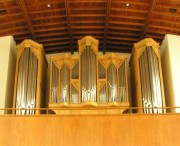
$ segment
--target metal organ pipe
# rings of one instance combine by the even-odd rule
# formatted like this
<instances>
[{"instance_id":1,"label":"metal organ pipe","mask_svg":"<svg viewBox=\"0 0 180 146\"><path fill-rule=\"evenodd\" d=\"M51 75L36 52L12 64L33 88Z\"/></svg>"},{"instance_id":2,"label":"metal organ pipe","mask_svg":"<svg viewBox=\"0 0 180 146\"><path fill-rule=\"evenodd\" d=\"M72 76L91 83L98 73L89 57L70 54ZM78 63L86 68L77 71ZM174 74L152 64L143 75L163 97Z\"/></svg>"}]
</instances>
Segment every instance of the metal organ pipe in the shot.
<instances>
[{"instance_id":1,"label":"metal organ pipe","mask_svg":"<svg viewBox=\"0 0 180 146\"><path fill-rule=\"evenodd\" d=\"M116 101L117 101L117 71L114 65L112 64L111 63L107 71L107 75L108 89L109 102Z\"/></svg>"},{"instance_id":2,"label":"metal organ pipe","mask_svg":"<svg viewBox=\"0 0 180 146\"><path fill-rule=\"evenodd\" d=\"M86 47L81 55L81 88L82 102L91 101L95 102L96 100L96 83L97 85L96 76L96 55L90 46L86 46Z\"/></svg>"},{"instance_id":3,"label":"metal organ pipe","mask_svg":"<svg viewBox=\"0 0 180 146\"><path fill-rule=\"evenodd\" d=\"M59 71L55 64L53 62L52 64L52 103L56 103L59 102L58 97L58 87L59 75Z\"/></svg>"},{"instance_id":4,"label":"metal organ pipe","mask_svg":"<svg viewBox=\"0 0 180 146\"><path fill-rule=\"evenodd\" d=\"M34 114L35 112L35 111L30 109L35 108L36 98L36 90L37 78L38 60L37 58L31 50L30 48L25 48L19 60L18 71L17 87L16 102L16 108L21 108L21 110L16 110L16 114ZM27 108L29 110L24 110L23 108Z\"/></svg>"},{"instance_id":5,"label":"metal organ pipe","mask_svg":"<svg viewBox=\"0 0 180 146\"><path fill-rule=\"evenodd\" d=\"M142 103L143 101L142 105L144 106L144 113L162 113L162 109L158 109L158 107L162 107L162 98L161 89L160 76L158 63L158 59L152 47L146 47L144 51L139 58L140 75L141 81L141 85Z\"/></svg>"},{"instance_id":6,"label":"metal organ pipe","mask_svg":"<svg viewBox=\"0 0 180 146\"><path fill-rule=\"evenodd\" d=\"M69 102L69 97L70 89L69 91L70 87L70 70L66 64L64 64L60 71L60 90L61 96L60 94L61 100L61 102Z\"/></svg>"}]
</instances>

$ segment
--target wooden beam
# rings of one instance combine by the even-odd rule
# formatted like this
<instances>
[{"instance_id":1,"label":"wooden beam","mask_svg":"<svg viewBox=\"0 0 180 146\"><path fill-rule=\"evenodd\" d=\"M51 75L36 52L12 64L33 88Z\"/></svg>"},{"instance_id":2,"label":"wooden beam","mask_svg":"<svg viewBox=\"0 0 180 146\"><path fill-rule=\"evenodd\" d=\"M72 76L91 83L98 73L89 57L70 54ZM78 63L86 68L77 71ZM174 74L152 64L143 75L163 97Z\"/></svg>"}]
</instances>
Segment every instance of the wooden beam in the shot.
<instances>
[{"instance_id":1,"label":"wooden beam","mask_svg":"<svg viewBox=\"0 0 180 146\"><path fill-rule=\"evenodd\" d=\"M64 27L60 27L58 28L51 28L41 29L37 29L35 30L34 28L34 32L47 32L52 31L65 30L68 28Z\"/></svg>"},{"instance_id":2,"label":"wooden beam","mask_svg":"<svg viewBox=\"0 0 180 146\"><path fill-rule=\"evenodd\" d=\"M107 37L108 33L108 29L109 19L110 10L111 4L111 0L107 0L106 4L107 2L106 15L106 20L104 30L104 37L103 50L103 54L107 53L106 52L106 48L107 50L106 45Z\"/></svg>"},{"instance_id":3,"label":"wooden beam","mask_svg":"<svg viewBox=\"0 0 180 146\"><path fill-rule=\"evenodd\" d=\"M124 41L124 40L129 41L135 41L135 42L140 40L137 38L123 37L107 37L107 39L115 40Z\"/></svg>"},{"instance_id":4,"label":"wooden beam","mask_svg":"<svg viewBox=\"0 0 180 146\"><path fill-rule=\"evenodd\" d=\"M67 22L57 21L58 22L54 22L44 23L43 24L41 23L33 24L33 28L37 28L36 27L39 29L39 27L48 26L49 27L55 25L61 25L65 24L63 25L67 24Z\"/></svg>"},{"instance_id":5,"label":"wooden beam","mask_svg":"<svg viewBox=\"0 0 180 146\"><path fill-rule=\"evenodd\" d=\"M49 46L57 46L58 45L59 46L64 45L68 45L70 43L68 41L64 41L62 42L58 42L54 43L56 42L50 43L45 43L42 45L46 47L47 46L51 47Z\"/></svg>"},{"instance_id":6,"label":"wooden beam","mask_svg":"<svg viewBox=\"0 0 180 146\"><path fill-rule=\"evenodd\" d=\"M55 41L65 41L69 40L69 37L52 37L50 38L44 38L39 40L39 43L45 43Z\"/></svg>"},{"instance_id":7,"label":"wooden beam","mask_svg":"<svg viewBox=\"0 0 180 146\"><path fill-rule=\"evenodd\" d=\"M134 9L136 8L132 9L120 8L118 8L113 7L112 6L111 11L121 12L119 11L126 12L130 12L143 13L148 13L148 10Z\"/></svg>"},{"instance_id":8,"label":"wooden beam","mask_svg":"<svg viewBox=\"0 0 180 146\"><path fill-rule=\"evenodd\" d=\"M46 13L59 12L67 10L64 8L53 8L53 9L39 10L34 11L34 10L29 12L29 14L33 14Z\"/></svg>"},{"instance_id":9,"label":"wooden beam","mask_svg":"<svg viewBox=\"0 0 180 146\"><path fill-rule=\"evenodd\" d=\"M39 17L35 17L31 20L33 21L42 20L53 19L66 18L66 16L64 15L56 15L54 16L48 16L47 17L45 16Z\"/></svg>"},{"instance_id":10,"label":"wooden beam","mask_svg":"<svg viewBox=\"0 0 180 146\"><path fill-rule=\"evenodd\" d=\"M141 37L142 40L146 34L147 29L148 31L150 21L153 13L154 11L155 5L156 7L157 0L151 0L151 5L150 3L149 11L146 21L143 31Z\"/></svg>"},{"instance_id":11,"label":"wooden beam","mask_svg":"<svg viewBox=\"0 0 180 146\"><path fill-rule=\"evenodd\" d=\"M110 17L115 18L121 18L119 19L123 18L127 19L140 20L145 20L147 18L143 16L138 16L124 15L120 15L110 14Z\"/></svg>"},{"instance_id":12,"label":"wooden beam","mask_svg":"<svg viewBox=\"0 0 180 146\"><path fill-rule=\"evenodd\" d=\"M5 26L11 24L16 24L14 23L18 24L16 23L22 23L27 21L23 19L18 19L20 20L13 20L6 22L4 22L0 24L1 26Z\"/></svg>"},{"instance_id":13,"label":"wooden beam","mask_svg":"<svg viewBox=\"0 0 180 146\"><path fill-rule=\"evenodd\" d=\"M125 26L127 27L124 26L108 26L109 30L111 29L116 30L122 30L135 31L135 32L138 31L142 31L142 29L140 28L135 27L137 28L129 27Z\"/></svg>"},{"instance_id":14,"label":"wooden beam","mask_svg":"<svg viewBox=\"0 0 180 146\"><path fill-rule=\"evenodd\" d=\"M104 14L71 14L72 17L106 17L106 15Z\"/></svg>"},{"instance_id":15,"label":"wooden beam","mask_svg":"<svg viewBox=\"0 0 180 146\"><path fill-rule=\"evenodd\" d=\"M71 25L70 12L69 4L69 0L65 0L66 15L68 29L69 41L69 45L71 52L72 55L74 52L74 50L72 42L72 34Z\"/></svg>"},{"instance_id":16,"label":"wooden beam","mask_svg":"<svg viewBox=\"0 0 180 146\"><path fill-rule=\"evenodd\" d=\"M67 32L56 33L54 32L47 32L49 33L37 34L36 35L39 40L40 36L41 38L44 37L42 38L49 37L55 37L66 36L67 34Z\"/></svg>"},{"instance_id":17,"label":"wooden beam","mask_svg":"<svg viewBox=\"0 0 180 146\"><path fill-rule=\"evenodd\" d=\"M0 35L4 36L7 35L14 35L12 36L17 35L21 35L30 34L29 31L20 31L22 32L17 32L9 33L5 32L7 33L3 33L1 34L0 32Z\"/></svg>"},{"instance_id":18,"label":"wooden beam","mask_svg":"<svg viewBox=\"0 0 180 146\"><path fill-rule=\"evenodd\" d=\"M70 28L75 29L103 29L105 27L101 26L93 26L93 23L92 26L73 26Z\"/></svg>"},{"instance_id":19,"label":"wooden beam","mask_svg":"<svg viewBox=\"0 0 180 146\"><path fill-rule=\"evenodd\" d=\"M36 37L33 31L32 23L29 17L28 13L24 0L16 0L17 4L19 4L19 5L24 16L27 24L28 26L28 28L30 32L31 36L33 40L36 40Z\"/></svg>"},{"instance_id":20,"label":"wooden beam","mask_svg":"<svg viewBox=\"0 0 180 146\"><path fill-rule=\"evenodd\" d=\"M109 21L109 24L120 24L134 26L144 26L144 24L143 23L139 23L130 21L119 21L121 22L115 21Z\"/></svg>"}]
</instances>

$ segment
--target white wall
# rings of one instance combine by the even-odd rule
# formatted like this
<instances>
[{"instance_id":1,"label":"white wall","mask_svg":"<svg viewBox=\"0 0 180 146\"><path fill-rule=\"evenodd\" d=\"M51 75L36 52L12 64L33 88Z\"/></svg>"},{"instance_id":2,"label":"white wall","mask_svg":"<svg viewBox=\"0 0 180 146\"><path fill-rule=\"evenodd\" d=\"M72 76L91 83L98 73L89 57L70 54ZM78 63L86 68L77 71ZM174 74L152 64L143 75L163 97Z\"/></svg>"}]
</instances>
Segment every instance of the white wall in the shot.
<instances>
[{"instance_id":1,"label":"white wall","mask_svg":"<svg viewBox=\"0 0 180 146\"><path fill-rule=\"evenodd\" d=\"M167 34L164 39L161 46L161 52L162 66L163 76L165 91L166 102L166 106L180 106L180 64L180 36L173 35ZM180 109L177 109L176 112L180 112Z\"/></svg>"},{"instance_id":2,"label":"white wall","mask_svg":"<svg viewBox=\"0 0 180 146\"><path fill-rule=\"evenodd\" d=\"M16 45L12 36L8 36L4 37L0 37L0 108L12 108L13 95L14 87L15 68L16 58ZM0 114L4 113L4 111L0 111Z\"/></svg>"}]
</instances>

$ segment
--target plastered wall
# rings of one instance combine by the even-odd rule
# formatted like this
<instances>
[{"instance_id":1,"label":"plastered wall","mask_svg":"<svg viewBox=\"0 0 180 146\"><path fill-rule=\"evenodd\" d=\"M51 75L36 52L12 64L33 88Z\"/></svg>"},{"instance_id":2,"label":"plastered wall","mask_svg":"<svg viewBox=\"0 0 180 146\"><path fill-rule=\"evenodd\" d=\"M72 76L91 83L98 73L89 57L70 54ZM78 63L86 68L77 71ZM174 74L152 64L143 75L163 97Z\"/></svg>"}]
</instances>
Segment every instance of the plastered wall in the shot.
<instances>
[{"instance_id":1,"label":"plastered wall","mask_svg":"<svg viewBox=\"0 0 180 146\"><path fill-rule=\"evenodd\" d=\"M166 101L166 106L180 106L180 64L180 36L173 35L167 34L164 39L161 45L161 53L162 67L164 84ZM175 112L180 112L180 109L175 109L177 110L172 110Z\"/></svg>"},{"instance_id":2,"label":"plastered wall","mask_svg":"<svg viewBox=\"0 0 180 146\"><path fill-rule=\"evenodd\" d=\"M16 45L12 36L6 36L4 37L0 37L0 108L10 108L12 107L12 103L14 86L15 67L16 59ZM7 111L0 110L0 114L1 114Z\"/></svg>"}]
</instances>

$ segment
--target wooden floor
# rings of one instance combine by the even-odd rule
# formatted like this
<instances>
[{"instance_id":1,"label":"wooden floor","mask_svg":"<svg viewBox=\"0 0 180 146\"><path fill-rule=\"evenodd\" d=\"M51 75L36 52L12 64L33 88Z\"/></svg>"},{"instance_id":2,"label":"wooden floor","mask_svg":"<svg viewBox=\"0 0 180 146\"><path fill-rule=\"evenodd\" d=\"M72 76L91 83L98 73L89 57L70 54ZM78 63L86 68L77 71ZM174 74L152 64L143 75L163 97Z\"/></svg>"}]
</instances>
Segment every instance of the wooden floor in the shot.
<instances>
[{"instance_id":1,"label":"wooden floor","mask_svg":"<svg viewBox=\"0 0 180 146\"><path fill-rule=\"evenodd\" d=\"M133 146L180 146L180 114L148 115L144 115L136 114L132 115L126 114L128 115L104 115L106 116L101 115L95 116L96 115L89 116L85 115L77 116L79 115L69 116L48 115L28 116L23 116L5 115L0 116L0 146L120 146L120 145L124 146L128 145Z\"/></svg>"}]
</instances>

